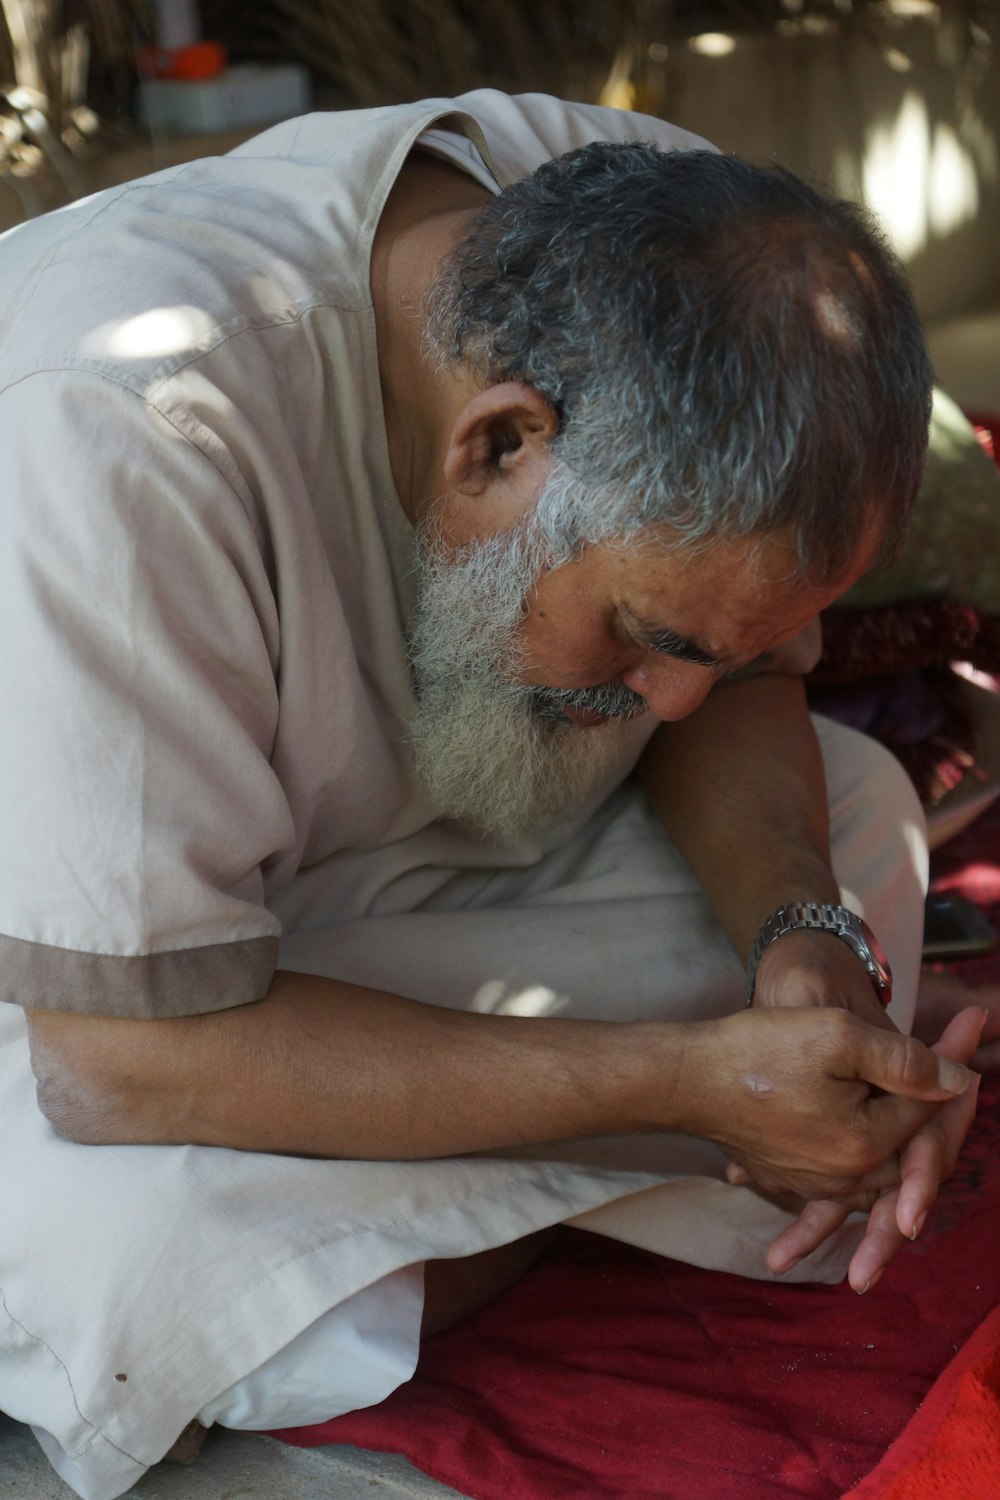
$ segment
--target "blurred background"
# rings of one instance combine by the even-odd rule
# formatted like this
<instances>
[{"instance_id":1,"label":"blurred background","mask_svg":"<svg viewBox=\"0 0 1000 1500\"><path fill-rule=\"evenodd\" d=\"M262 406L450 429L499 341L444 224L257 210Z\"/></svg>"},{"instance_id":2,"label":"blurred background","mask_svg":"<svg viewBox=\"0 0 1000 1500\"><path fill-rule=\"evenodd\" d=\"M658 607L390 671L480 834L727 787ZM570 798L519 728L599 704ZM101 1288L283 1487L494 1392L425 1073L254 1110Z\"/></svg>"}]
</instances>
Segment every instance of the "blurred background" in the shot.
<instances>
[{"instance_id":1,"label":"blurred background","mask_svg":"<svg viewBox=\"0 0 1000 1500\"><path fill-rule=\"evenodd\" d=\"M90 191L196 155L216 154L278 118L311 109L369 106L490 86L513 91L535 90L663 115L754 161L775 158L873 206L908 266L926 320L964 342L960 367L947 382L960 402L1000 410L1000 388L985 387L1000 338L1000 318L983 330L980 313L1000 306L1000 0L500 0L99 0L0 0L0 227ZM976 374L976 339L986 374Z\"/></svg>"}]
</instances>

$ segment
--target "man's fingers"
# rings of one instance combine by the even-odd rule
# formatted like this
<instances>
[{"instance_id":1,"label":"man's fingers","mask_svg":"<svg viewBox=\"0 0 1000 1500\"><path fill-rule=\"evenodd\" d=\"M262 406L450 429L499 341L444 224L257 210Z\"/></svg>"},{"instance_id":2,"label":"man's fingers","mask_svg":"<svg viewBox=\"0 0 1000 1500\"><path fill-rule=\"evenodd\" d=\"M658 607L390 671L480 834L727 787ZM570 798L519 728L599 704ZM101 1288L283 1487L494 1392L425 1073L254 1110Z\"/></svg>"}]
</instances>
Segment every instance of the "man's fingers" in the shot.
<instances>
[{"instance_id":1,"label":"man's fingers","mask_svg":"<svg viewBox=\"0 0 1000 1500\"><path fill-rule=\"evenodd\" d=\"M930 1210L936 1201L945 1163L948 1147L942 1127L942 1117L945 1110L954 1108L954 1103L943 1107L904 1148L901 1158L901 1186L897 1196L896 1223L901 1234L911 1239L917 1237ZM964 1097L958 1102L965 1103Z\"/></svg>"},{"instance_id":2,"label":"man's fingers","mask_svg":"<svg viewBox=\"0 0 1000 1500\"><path fill-rule=\"evenodd\" d=\"M870 1290L906 1239L916 1238L937 1198L940 1184L950 1176L975 1110L980 1079L973 1074L972 1083L965 1094L942 1105L934 1116L903 1148L901 1160L901 1187L883 1193L871 1209L865 1234L850 1264L848 1278L853 1289L861 1294Z\"/></svg>"},{"instance_id":3,"label":"man's fingers","mask_svg":"<svg viewBox=\"0 0 1000 1500\"><path fill-rule=\"evenodd\" d=\"M950 1176L976 1109L980 1078L972 1072L966 1090L942 1104L931 1119L904 1147L901 1157L901 1185L899 1190L885 1193L872 1208L866 1233L850 1264L848 1278L853 1289L861 1293L871 1289L906 1238L916 1238L937 1198L940 1184ZM987 1016L979 1007L968 1007L953 1018L932 1050L953 1065L968 1060L975 1052Z\"/></svg>"},{"instance_id":4,"label":"man's fingers","mask_svg":"<svg viewBox=\"0 0 1000 1500\"><path fill-rule=\"evenodd\" d=\"M899 1155L892 1151L875 1169L856 1180L849 1194L807 1202L798 1219L772 1243L766 1261L773 1274L782 1274L816 1249L843 1224L852 1208L869 1209L869 1222L849 1267L848 1282L859 1294L871 1289L907 1238L916 1237L937 1197L939 1186L950 1174L975 1111L979 1080L965 1065L975 1053L986 1018L981 1008L968 1007L953 1018L932 1050L908 1038L866 1031L858 1076L885 1092L863 1104L869 1137L906 1142ZM747 1169L734 1163L727 1172L730 1181L747 1181ZM939 1102L937 1110L921 1110L918 1101Z\"/></svg>"},{"instance_id":5,"label":"man's fingers","mask_svg":"<svg viewBox=\"0 0 1000 1500\"><path fill-rule=\"evenodd\" d=\"M779 1235L772 1244L767 1255L767 1266L774 1275L783 1274L816 1249L845 1222L851 1210L847 1206L831 1200L814 1200L805 1205L797 1220Z\"/></svg>"},{"instance_id":6,"label":"man's fingers","mask_svg":"<svg viewBox=\"0 0 1000 1500\"><path fill-rule=\"evenodd\" d=\"M932 1049L903 1036L888 1039L878 1032L865 1036L866 1049L874 1036L876 1050L887 1042L896 1052L881 1074L881 1081L870 1079L887 1092L865 1100L862 1109L872 1138L894 1144L911 1137L903 1155L909 1179L899 1228L908 1235L934 1204L946 1158L948 1173L953 1166L952 1144L956 1154L975 1109L978 1076L964 1065L974 1055L985 1019L982 1009L969 1006L954 1017ZM931 1098L934 1091L934 1068L943 1083L963 1085L946 1096L938 1110L925 1110L922 1121L917 1100ZM946 1113L942 1122L938 1118L949 1104L962 1101L962 1109ZM931 1082L927 1092L919 1092L916 1082L921 1076Z\"/></svg>"},{"instance_id":7,"label":"man's fingers","mask_svg":"<svg viewBox=\"0 0 1000 1500\"><path fill-rule=\"evenodd\" d=\"M918 1134L945 1101L964 1095L972 1076L965 1064L976 1048L984 1016L973 1006L955 1018L933 1050L896 1032L876 1030L856 1017L840 1011L766 1011L755 1017L735 1018L748 1034L739 1055L739 1069L753 1075L757 1088L751 1106L741 1095L727 1118L726 1131L714 1136L733 1160L725 1173L730 1184L756 1183L763 1192L835 1201L843 1206L868 1208L876 1196L900 1185L900 1148ZM913 1180L906 1205L914 1220L933 1203L945 1149L931 1137L910 1163ZM759 1045L763 1028L796 1045L776 1046L759 1062L751 1044ZM816 1080L811 1090L802 1086L811 1069Z\"/></svg>"},{"instance_id":8,"label":"man's fingers","mask_svg":"<svg viewBox=\"0 0 1000 1500\"><path fill-rule=\"evenodd\" d=\"M983 1033L990 1014L979 1005L969 1005L954 1015L930 1050L940 1057L962 1064L970 1062L983 1037Z\"/></svg>"},{"instance_id":9,"label":"man's fingers","mask_svg":"<svg viewBox=\"0 0 1000 1500\"><path fill-rule=\"evenodd\" d=\"M871 1289L905 1240L896 1223L896 1191L892 1190L879 1197L872 1207L864 1235L849 1265L848 1282L859 1295ZM850 1211L845 1205L829 1200L807 1203L798 1220L776 1239L768 1251L767 1264L772 1273L780 1275L816 1249L845 1222Z\"/></svg>"},{"instance_id":10,"label":"man's fingers","mask_svg":"<svg viewBox=\"0 0 1000 1500\"><path fill-rule=\"evenodd\" d=\"M939 1102L962 1094L970 1085L972 1074L964 1064L931 1050L915 1038L866 1027L858 1033L857 1077L893 1096L909 1099ZM938 1045L951 1036L952 1028L956 1028L956 1040L964 1037L972 1023L963 1020L970 1012L964 1011L951 1022Z\"/></svg>"},{"instance_id":11,"label":"man's fingers","mask_svg":"<svg viewBox=\"0 0 1000 1500\"><path fill-rule=\"evenodd\" d=\"M1000 986L990 986L991 1007L978 1004L967 1006L953 1018L931 1050L954 1061L969 1063L979 1074L1000 1071L1000 1022L997 1003L992 1001L992 991L1000 992ZM983 998L979 990L971 992L978 1002Z\"/></svg>"},{"instance_id":12,"label":"man's fingers","mask_svg":"<svg viewBox=\"0 0 1000 1500\"><path fill-rule=\"evenodd\" d=\"M897 1224L902 1234L915 1239L937 1198L940 1185L952 1175L959 1152L976 1111L980 1081L974 1073L972 1086L961 1096L941 1106L937 1113L903 1150L901 1161L901 1184L896 1213Z\"/></svg>"},{"instance_id":13,"label":"man's fingers","mask_svg":"<svg viewBox=\"0 0 1000 1500\"><path fill-rule=\"evenodd\" d=\"M853 1290L862 1294L870 1290L904 1242L904 1237L897 1224L897 1191L891 1191L880 1197L871 1210L863 1238L849 1265L848 1280Z\"/></svg>"},{"instance_id":14,"label":"man's fingers","mask_svg":"<svg viewBox=\"0 0 1000 1500\"><path fill-rule=\"evenodd\" d=\"M975 1111L980 1079L975 1074L966 1093L942 1105L936 1114L903 1150L901 1166L902 1184L899 1189L885 1192L872 1207L866 1232L850 1264L848 1279L854 1290L860 1293L870 1290L906 1239L918 1236L937 1198L940 1184L950 1176Z\"/></svg>"},{"instance_id":15,"label":"man's fingers","mask_svg":"<svg viewBox=\"0 0 1000 1500\"><path fill-rule=\"evenodd\" d=\"M944 1104L907 1145L902 1153L901 1168L902 1183L896 1210L897 1226L904 1235L915 1239L937 1198L940 1183L951 1175L961 1146L975 1112L980 1078L972 1073L971 1085L963 1094ZM953 1017L931 1049L938 1056L959 1064L968 1063L975 1054L988 1016L983 1008L969 1005Z\"/></svg>"}]
</instances>

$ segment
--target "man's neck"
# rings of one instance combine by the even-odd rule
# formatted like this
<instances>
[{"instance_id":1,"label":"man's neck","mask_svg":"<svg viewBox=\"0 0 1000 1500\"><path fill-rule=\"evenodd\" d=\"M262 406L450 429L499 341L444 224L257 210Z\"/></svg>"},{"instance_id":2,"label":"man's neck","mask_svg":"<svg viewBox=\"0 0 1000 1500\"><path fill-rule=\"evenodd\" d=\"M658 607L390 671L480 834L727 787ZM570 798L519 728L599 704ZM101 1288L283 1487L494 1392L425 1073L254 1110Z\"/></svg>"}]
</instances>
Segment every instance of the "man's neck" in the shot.
<instances>
[{"instance_id":1,"label":"man's neck","mask_svg":"<svg viewBox=\"0 0 1000 1500\"><path fill-rule=\"evenodd\" d=\"M391 469L402 507L412 522L418 522L425 506L439 490L442 461L453 415L460 411L474 388L466 375L433 369L424 356L424 297L443 260L464 235L478 209L489 200L489 193L458 169L417 151L406 162L387 200L374 239L371 266L371 288L376 322L378 358Z\"/></svg>"}]
</instances>

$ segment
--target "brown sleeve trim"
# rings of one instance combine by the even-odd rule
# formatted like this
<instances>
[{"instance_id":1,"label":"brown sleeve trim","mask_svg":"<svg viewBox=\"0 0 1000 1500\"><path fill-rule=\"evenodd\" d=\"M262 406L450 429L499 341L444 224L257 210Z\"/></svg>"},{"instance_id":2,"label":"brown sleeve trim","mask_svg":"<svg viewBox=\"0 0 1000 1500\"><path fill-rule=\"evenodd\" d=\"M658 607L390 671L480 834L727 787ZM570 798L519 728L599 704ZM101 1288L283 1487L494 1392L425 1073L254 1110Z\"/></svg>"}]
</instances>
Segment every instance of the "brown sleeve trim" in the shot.
<instances>
[{"instance_id":1,"label":"brown sleeve trim","mask_svg":"<svg viewBox=\"0 0 1000 1500\"><path fill-rule=\"evenodd\" d=\"M99 1015L153 1019L213 1012L261 999L267 991L277 963L278 938L264 937L141 956L102 955L67 949L0 935L0 1000L30 1009L62 1010Z\"/></svg>"}]
</instances>

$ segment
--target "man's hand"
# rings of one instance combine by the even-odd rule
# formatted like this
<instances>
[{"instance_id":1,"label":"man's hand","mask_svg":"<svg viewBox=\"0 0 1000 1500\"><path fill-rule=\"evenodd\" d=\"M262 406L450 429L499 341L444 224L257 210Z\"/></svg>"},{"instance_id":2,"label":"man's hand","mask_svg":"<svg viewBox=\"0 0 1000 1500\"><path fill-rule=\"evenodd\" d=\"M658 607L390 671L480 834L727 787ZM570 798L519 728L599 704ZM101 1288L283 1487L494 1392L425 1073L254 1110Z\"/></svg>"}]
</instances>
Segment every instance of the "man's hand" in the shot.
<instances>
[{"instance_id":1,"label":"man's hand","mask_svg":"<svg viewBox=\"0 0 1000 1500\"><path fill-rule=\"evenodd\" d=\"M962 1144L975 1113L980 1078L973 1073L970 1087L961 1095L943 1104L904 1147L900 1157L900 1185L874 1191L867 1230L849 1266L848 1281L856 1292L868 1292L907 1238L916 1239L936 1198L938 1185L951 1177ZM853 1207L865 1207L864 1201L847 1202L831 1199L809 1202L798 1219L771 1245L767 1263L774 1274L784 1273L809 1254L842 1225ZM940 1057L959 1063L969 1063L976 1051L987 1012L972 1006L955 1017L932 1050ZM740 1168L730 1172L730 1181L746 1180Z\"/></svg>"},{"instance_id":2,"label":"man's hand","mask_svg":"<svg viewBox=\"0 0 1000 1500\"><path fill-rule=\"evenodd\" d=\"M835 934L815 929L805 929L784 934L766 949L758 966L754 994L754 1009L788 1007L830 1007L848 1010L871 1025L895 1031L860 961L847 944Z\"/></svg>"},{"instance_id":3,"label":"man's hand","mask_svg":"<svg viewBox=\"0 0 1000 1500\"><path fill-rule=\"evenodd\" d=\"M899 1184L899 1153L941 1104L966 1092L972 1080L966 1068L935 1054L913 1039L866 1024L845 1010L829 1008L799 1008L747 1012L691 1027L683 1071L699 1094L685 1100L685 1130L716 1141L763 1191L774 1194L791 1192L805 1198L836 1199L846 1207L870 1207L874 1194Z\"/></svg>"},{"instance_id":4,"label":"man's hand","mask_svg":"<svg viewBox=\"0 0 1000 1500\"><path fill-rule=\"evenodd\" d=\"M772 1245L767 1262L774 1272L786 1271L838 1229L852 1210L870 1211L869 1225L849 1268L848 1281L859 1293L870 1289L906 1239L916 1238L936 1200L942 1183L948 1179L974 1114L979 1078L966 1093L929 1116L900 1153L896 1181L867 1183L856 1194L809 1202L799 1219ZM846 1009L875 1026L895 1032L855 954L838 937L824 932L803 931L786 935L771 945L760 962L754 1007L820 1006ZM982 1011L974 1007L955 1018L933 1049L940 1056L965 1064L973 1061L985 1017ZM727 1173L734 1183L749 1181L749 1174L738 1164Z\"/></svg>"},{"instance_id":5,"label":"man's hand","mask_svg":"<svg viewBox=\"0 0 1000 1500\"><path fill-rule=\"evenodd\" d=\"M900 1180L887 1184L868 1183L859 1195L809 1204L798 1221L775 1242L768 1259L773 1271L787 1270L839 1227L852 1209L870 1210L870 1224L849 1269L849 1282L858 1291L868 1290L907 1238L916 1238L936 1200L941 1184L949 1177L974 1114L979 1078L967 1094L936 1112L919 1128L900 1155ZM754 1007L813 1006L844 1008L879 1027L895 1031L854 953L837 936L828 933L805 931L785 935L768 948L757 971L763 976L755 991ZM980 1043L987 1012L974 1006L956 1015L953 1002L949 1024L932 1050L962 1064L978 1063L982 1053ZM727 1175L736 1183L749 1181L746 1171L737 1165Z\"/></svg>"}]
</instances>

